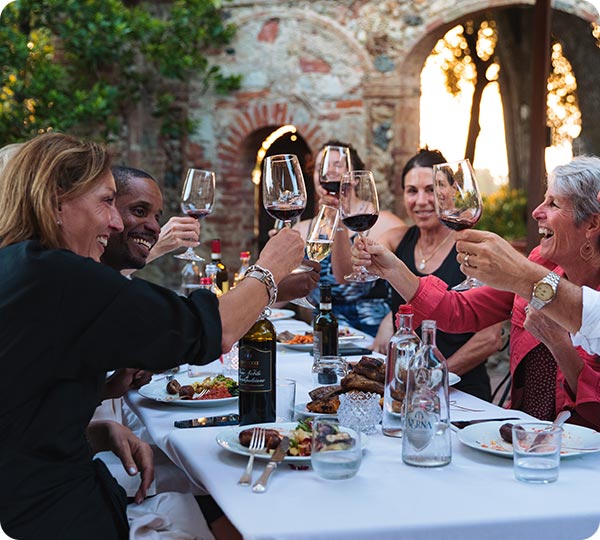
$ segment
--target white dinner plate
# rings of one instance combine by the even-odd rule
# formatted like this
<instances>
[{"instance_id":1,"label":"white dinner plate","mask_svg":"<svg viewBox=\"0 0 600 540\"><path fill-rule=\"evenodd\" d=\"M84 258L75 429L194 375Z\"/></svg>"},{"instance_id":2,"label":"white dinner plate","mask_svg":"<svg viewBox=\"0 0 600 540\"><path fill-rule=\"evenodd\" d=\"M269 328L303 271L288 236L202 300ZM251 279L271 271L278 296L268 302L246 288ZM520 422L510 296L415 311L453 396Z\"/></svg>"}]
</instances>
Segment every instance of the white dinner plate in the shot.
<instances>
[{"instance_id":1,"label":"white dinner plate","mask_svg":"<svg viewBox=\"0 0 600 540\"><path fill-rule=\"evenodd\" d=\"M506 421L491 421L470 425L458 431L459 440L464 444L478 450L505 457L511 458L513 454L512 444L504 441L500 435L499 429ZM562 443L563 447L586 448L600 448L600 433L588 428L572 424L564 424ZM590 451L572 450L566 448L561 451L561 457L567 457L591 453ZM515 421L507 421L513 423L519 423ZM542 422L549 424L551 422Z\"/></svg>"},{"instance_id":2,"label":"white dinner plate","mask_svg":"<svg viewBox=\"0 0 600 540\"><path fill-rule=\"evenodd\" d=\"M279 342L279 344L288 349L298 351L304 351L304 352L312 350L313 346L313 343L305 343L293 344L283 343ZM365 338L365 336L360 334L351 334L349 335L339 336L338 340L340 343L344 343L351 342L357 340L361 340Z\"/></svg>"},{"instance_id":3,"label":"white dinner plate","mask_svg":"<svg viewBox=\"0 0 600 540\"><path fill-rule=\"evenodd\" d=\"M270 314L268 319L275 320L281 320L293 318L295 316L295 312L293 310L283 309L270 308Z\"/></svg>"},{"instance_id":4,"label":"white dinner plate","mask_svg":"<svg viewBox=\"0 0 600 540\"><path fill-rule=\"evenodd\" d=\"M461 377L458 375L452 372L449 372L449 378L448 382L449 386L452 386L456 384L461 381Z\"/></svg>"},{"instance_id":5,"label":"white dinner plate","mask_svg":"<svg viewBox=\"0 0 600 540\"><path fill-rule=\"evenodd\" d=\"M217 443L226 450L239 455L246 456L250 455L248 448L240 444L239 439L239 434L241 431L255 427L263 427L267 429L274 429L278 430L284 435L296 428L299 422L276 422L270 423L240 426L236 426L225 428L217 434L216 439ZM310 463L310 456L286 456L283 461L295 463ZM256 458L266 460L270 459L272 454L267 452L256 454ZM341 431L348 432L351 436L356 437L356 432L350 428L340 427ZM361 433L361 448L364 449L367 443L367 436Z\"/></svg>"},{"instance_id":6,"label":"white dinner plate","mask_svg":"<svg viewBox=\"0 0 600 540\"><path fill-rule=\"evenodd\" d=\"M295 405L294 411L300 419L313 418L317 418L327 416L336 416L337 413L327 414L329 413L322 413L312 412L307 409L307 403L306 402Z\"/></svg>"},{"instance_id":7,"label":"white dinner plate","mask_svg":"<svg viewBox=\"0 0 600 540\"><path fill-rule=\"evenodd\" d=\"M195 400L185 400L176 395L169 394L166 389L167 381L166 377L161 379L150 383L140 388L138 391L141 395L147 398L158 402L193 408L198 408L215 407L234 403L238 398L237 396L233 397L217 399ZM214 377L216 373L207 373L197 377L191 378L186 375L178 375L175 377L182 386L191 384L193 382L199 382L208 376Z\"/></svg>"}]
</instances>

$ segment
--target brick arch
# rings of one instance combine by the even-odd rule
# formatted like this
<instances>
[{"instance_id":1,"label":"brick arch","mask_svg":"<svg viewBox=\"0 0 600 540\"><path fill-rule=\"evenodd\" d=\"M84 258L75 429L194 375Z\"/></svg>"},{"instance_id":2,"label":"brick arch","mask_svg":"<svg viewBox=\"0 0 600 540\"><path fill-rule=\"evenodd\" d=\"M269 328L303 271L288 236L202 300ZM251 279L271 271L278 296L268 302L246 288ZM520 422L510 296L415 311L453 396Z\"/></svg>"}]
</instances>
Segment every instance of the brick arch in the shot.
<instances>
[{"instance_id":1,"label":"brick arch","mask_svg":"<svg viewBox=\"0 0 600 540\"><path fill-rule=\"evenodd\" d=\"M222 208L217 226L222 236L224 253L234 254L249 248L254 260L258 252L258 237L254 234L255 217L261 210L260 194L252 182L250 172L253 168L258 148L257 133L266 129L275 129L288 124L294 125L310 149L318 148L327 138L317 123L312 121L299 121L298 108L291 108L284 102L255 104L236 114L221 137L216 149L222 186L220 204Z\"/></svg>"}]
</instances>

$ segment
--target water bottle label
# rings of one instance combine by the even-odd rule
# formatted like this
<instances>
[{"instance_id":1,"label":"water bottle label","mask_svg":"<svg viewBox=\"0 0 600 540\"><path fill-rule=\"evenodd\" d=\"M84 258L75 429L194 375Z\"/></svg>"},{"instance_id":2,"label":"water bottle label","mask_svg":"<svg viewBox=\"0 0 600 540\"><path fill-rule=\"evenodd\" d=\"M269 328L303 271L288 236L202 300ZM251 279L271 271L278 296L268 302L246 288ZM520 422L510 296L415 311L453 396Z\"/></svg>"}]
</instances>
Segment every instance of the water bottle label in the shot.
<instances>
[{"instance_id":1,"label":"water bottle label","mask_svg":"<svg viewBox=\"0 0 600 540\"><path fill-rule=\"evenodd\" d=\"M407 437L412 446L419 451L423 450L431 441L434 437L436 432L437 419L437 415L433 413L429 413L421 408L417 408L409 412L406 418L406 427L404 436Z\"/></svg>"}]
</instances>

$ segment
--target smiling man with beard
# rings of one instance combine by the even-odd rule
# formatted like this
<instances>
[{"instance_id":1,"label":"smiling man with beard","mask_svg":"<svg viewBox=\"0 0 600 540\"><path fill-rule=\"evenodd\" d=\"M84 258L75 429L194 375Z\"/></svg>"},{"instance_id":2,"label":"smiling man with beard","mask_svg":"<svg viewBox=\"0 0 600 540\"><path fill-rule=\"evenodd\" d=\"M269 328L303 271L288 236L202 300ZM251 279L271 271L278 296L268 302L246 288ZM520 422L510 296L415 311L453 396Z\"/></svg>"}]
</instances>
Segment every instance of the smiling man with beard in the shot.
<instances>
[{"instance_id":1,"label":"smiling man with beard","mask_svg":"<svg viewBox=\"0 0 600 540\"><path fill-rule=\"evenodd\" d=\"M124 228L122 232L111 235L105 252L101 259L103 263L117 270L134 269L141 269L149 262L169 252L182 247L194 247L198 245L197 239L200 232L199 220L189 217L173 217L161 228L159 221L163 213L163 198L155 179L148 173L138 169L122 166L116 166L111 169L117 186L116 206L123 220Z\"/></svg>"}]
</instances>

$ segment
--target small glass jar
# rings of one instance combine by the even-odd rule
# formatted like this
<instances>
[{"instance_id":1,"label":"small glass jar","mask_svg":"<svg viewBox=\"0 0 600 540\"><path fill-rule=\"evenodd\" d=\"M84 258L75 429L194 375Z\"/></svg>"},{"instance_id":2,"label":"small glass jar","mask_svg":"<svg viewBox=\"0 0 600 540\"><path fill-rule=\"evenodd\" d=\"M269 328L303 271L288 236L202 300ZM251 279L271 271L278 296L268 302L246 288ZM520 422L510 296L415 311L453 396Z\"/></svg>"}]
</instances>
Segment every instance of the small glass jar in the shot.
<instances>
[{"instance_id":1,"label":"small glass jar","mask_svg":"<svg viewBox=\"0 0 600 540\"><path fill-rule=\"evenodd\" d=\"M313 382L315 386L334 385L339 385L341 381L348 373L348 364L345 359L339 356L323 356L314 360L313 363L312 370Z\"/></svg>"}]
</instances>

